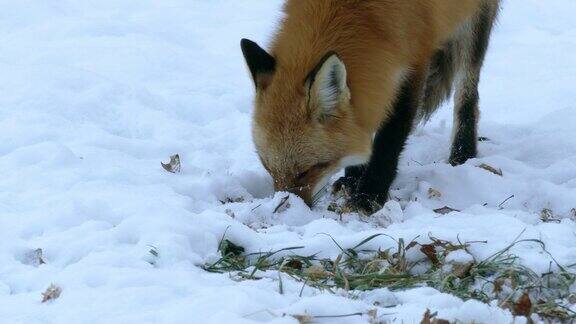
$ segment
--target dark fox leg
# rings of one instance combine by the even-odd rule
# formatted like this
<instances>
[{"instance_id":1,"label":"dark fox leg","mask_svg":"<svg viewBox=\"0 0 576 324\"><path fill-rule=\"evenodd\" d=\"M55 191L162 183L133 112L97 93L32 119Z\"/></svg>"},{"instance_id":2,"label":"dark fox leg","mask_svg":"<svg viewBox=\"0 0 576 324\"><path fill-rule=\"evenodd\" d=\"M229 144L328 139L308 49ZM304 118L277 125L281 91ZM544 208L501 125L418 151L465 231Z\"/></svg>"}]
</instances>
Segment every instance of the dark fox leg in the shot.
<instances>
[{"instance_id":1,"label":"dark fox leg","mask_svg":"<svg viewBox=\"0 0 576 324\"><path fill-rule=\"evenodd\" d=\"M365 171L366 165L357 165L355 166L350 166L345 168L345 175L336 181L333 185L333 191L336 192L343 190L341 189L346 189L350 191L354 191L357 187L359 181Z\"/></svg>"},{"instance_id":2,"label":"dark fox leg","mask_svg":"<svg viewBox=\"0 0 576 324\"><path fill-rule=\"evenodd\" d=\"M444 49L437 52L431 62L427 77L426 85L423 91L421 92L423 96L420 109L418 111L418 120L427 120L441 103L449 98L451 92L454 75L453 48L452 44L447 44ZM333 185L333 191L336 192L346 189L353 194L357 192L359 183L364 173L369 168L367 163L362 165L350 166L345 169L345 175L336 181ZM378 152L376 141L375 139L373 150L373 154ZM398 101L396 109L404 109L399 106L407 105ZM408 85L405 85L402 92L406 95ZM383 126L380 130L380 134L385 131ZM403 119L395 114L396 119ZM410 116L409 119L413 120L415 116ZM399 100L408 100L407 97ZM396 175L393 173L392 178Z\"/></svg>"},{"instance_id":3,"label":"dark fox leg","mask_svg":"<svg viewBox=\"0 0 576 324\"><path fill-rule=\"evenodd\" d=\"M498 8L485 4L479 14L469 26L468 35L464 35L459 41L461 54L460 61L460 79L458 83L455 98L454 121L454 131L453 142L449 162L454 166L462 164L468 160L477 156L477 142L478 138L477 127L479 116L479 99L478 86L480 78L480 74L487 50L492 29Z\"/></svg>"},{"instance_id":4,"label":"dark fox leg","mask_svg":"<svg viewBox=\"0 0 576 324\"><path fill-rule=\"evenodd\" d=\"M352 198L351 203L354 207L370 212L383 205L387 200L390 187L396 176L400 155L413 126L413 122L415 117L422 93L422 79L420 75L408 78L404 83L399 93L394 106L393 114L386 122L382 124L374 139L373 146L373 151L369 162L365 167L364 171Z\"/></svg>"}]
</instances>

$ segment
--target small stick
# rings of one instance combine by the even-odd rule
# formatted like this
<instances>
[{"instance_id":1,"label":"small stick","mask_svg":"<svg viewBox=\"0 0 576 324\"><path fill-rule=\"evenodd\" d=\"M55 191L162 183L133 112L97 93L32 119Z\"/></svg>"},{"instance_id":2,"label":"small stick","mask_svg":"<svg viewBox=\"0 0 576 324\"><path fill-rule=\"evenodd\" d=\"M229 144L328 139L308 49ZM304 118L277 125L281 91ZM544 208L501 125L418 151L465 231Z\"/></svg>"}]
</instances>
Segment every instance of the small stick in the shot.
<instances>
[{"instance_id":1,"label":"small stick","mask_svg":"<svg viewBox=\"0 0 576 324\"><path fill-rule=\"evenodd\" d=\"M280 209L281 208L286 204L289 199L290 196L287 196L283 198L282 199L280 203L275 209L273 212L273 214L276 214Z\"/></svg>"},{"instance_id":2,"label":"small stick","mask_svg":"<svg viewBox=\"0 0 576 324\"><path fill-rule=\"evenodd\" d=\"M365 314L363 313L352 313L354 314L337 315L315 316L311 316L312 318L317 319L322 319L337 318L341 318L358 316L362 316Z\"/></svg>"},{"instance_id":3,"label":"small stick","mask_svg":"<svg viewBox=\"0 0 576 324\"><path fill-rule=\"evenodd\" d=\"M423 164L413 159L411 159L412 161L413 162L419 165L420 166L425 166Z\"/></svg>"},{"instance_id":4,"label":"small stick","mask_svg":"<svg viewBox=\"0 0 576 324\"><path fill-rule=\"evenodd\" d=\"M500 203L498 207L500 208L498 209L503 209L503 205L506 203L510 200L516 197L514 196L516 195L512 195L506 199L501 203Z\"/></svg>"}]
</instances>

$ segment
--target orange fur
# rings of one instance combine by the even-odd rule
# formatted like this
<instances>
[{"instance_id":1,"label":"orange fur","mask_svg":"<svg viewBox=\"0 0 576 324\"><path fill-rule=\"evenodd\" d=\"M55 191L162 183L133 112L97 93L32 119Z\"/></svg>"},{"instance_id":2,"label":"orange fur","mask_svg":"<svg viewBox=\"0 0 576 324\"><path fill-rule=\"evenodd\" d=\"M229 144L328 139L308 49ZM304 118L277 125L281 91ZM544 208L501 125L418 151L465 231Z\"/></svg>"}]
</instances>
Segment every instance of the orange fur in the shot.
<instances>
[{"instance_id":1,"label":"orange fur","mask_svg":"<svg viewBox=\"0 0 576 324\"><path fill-rule=\"evenodd\" d=\"M287 2L285 8L286 16L271 48L272 55L277 58L281 71L275 76L284 88L287 84L299 85L314 67L323 55L329 51L335 51L344 59L348 73L348 82L353 95L352 100L360 127L375 132L387 113L399 84L399 79L404 69L425 66L432 55L451 35L459 25L475 13L481 1L475 0L400 0L394 1L376 0L293 0Z\"/></svg>"},{"instance_id":2,"label":"orange fur","mask_svg":"<svg viewBox=\"0 0 576 324\"><path fill-rule=\"evenodd\" d=\"M356 156L364 160L370 157L372 137L379 127L390 115L400 85L407 72L416 73L424 83L431 57L448 40L453 36L458 28L476 14L483 2L497 0L288 0L285 5L285 17L272 43L270 53L276 60L275 73L261 77L263 81L256 91L253 136L263 163L274 179L276 189L296 192L309 203L319 181L343 167L345 157ZM309 93L314 90L306 86L307 77L326 53L335 51L346 67L349 100L340 100L335 117L323 124L310 118L310 110L318 110L317 93Z\"/></svg>"}]
</instances>

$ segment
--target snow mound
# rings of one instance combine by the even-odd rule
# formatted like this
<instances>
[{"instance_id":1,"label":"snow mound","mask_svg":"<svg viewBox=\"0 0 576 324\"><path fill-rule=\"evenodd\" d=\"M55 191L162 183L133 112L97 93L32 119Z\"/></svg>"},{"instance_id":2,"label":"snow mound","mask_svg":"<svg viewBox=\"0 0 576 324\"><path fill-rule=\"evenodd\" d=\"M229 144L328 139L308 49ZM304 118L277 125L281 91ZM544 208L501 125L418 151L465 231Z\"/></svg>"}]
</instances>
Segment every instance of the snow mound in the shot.
<instances>
[{"instance_id":1,"label":"snow mound","mask_svg":"<svg viewBox=\"0 0 576 324\"><path fill-rule=\"evenodd\" d=\"M215 323L297 323L295 316L330 316L361 313L361 316L324 319L326 323L362 323L373 321L419 322L428 308L443 319L482 323L512 323L512 312L473 300L466 301L427 287L396 291L382 289L350 295L309 288L283 274L281 294L278 275L265 274L261 280L238 280L230 275L205 272L201 267L220 258L219 245L223 238L244 248L246 253L270 252L292 247L302 248L286 252L334 259L372 235L382 234L362 246L373 250L394 248L400 238L430 244L429 236L452 242L482 241L486 244L472 244L465 255L449 255L452 261L482 260L507 247L518 237L541 240L558 263L573 272L576 261L576 110L576 61L571 53L576 52L575 1L507 0L493 41L482 82L482 110L481 135L489 139L480 143L480 156L455 169L446 163L450 141L451 110L447 107L411 137L391 193L393 198L374 218L330 212L322 203L311 211L298 197L273 192L270 179L258 161L250 136L252 86L237 43L246 36L265 44L278 18L281 1L233 0L211 1L192 0L148 1L9 0L0 2L0 194L0 316L5 323ZM524 242L510 249L523 265L538 274L548 273L555 263L537 242ZM182 173L167 173L160 165L176 152L181 158ZM42 294L52 284L62 290L58 297L42 304ZM500 176L477 166L484 164L503 171ZM433 211L445 207L455 210L444 215Z\"/></svg>"}]
</instances>

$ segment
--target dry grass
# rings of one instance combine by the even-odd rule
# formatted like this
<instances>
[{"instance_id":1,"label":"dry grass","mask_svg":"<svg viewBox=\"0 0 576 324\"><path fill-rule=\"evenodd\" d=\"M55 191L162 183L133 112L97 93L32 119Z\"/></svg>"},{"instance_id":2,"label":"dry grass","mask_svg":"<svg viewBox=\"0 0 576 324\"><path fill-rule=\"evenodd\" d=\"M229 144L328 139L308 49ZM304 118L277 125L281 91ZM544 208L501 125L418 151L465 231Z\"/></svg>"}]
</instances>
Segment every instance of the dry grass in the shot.
<instances>
[{"instance_id":1,"label":"dry grass","mask_svg":"<svg viewBox=\"0 0 576 324\"><path fill-rule=\"evenodd\" d=\"M264 272L274 272L283 273L306 286L335 293L339 288L351 292L355 292L385 288L392 290L399 290L422 286L428 286L459 297L465 300L474 299L487 303L496 300L502 308L510 309L515 315L524 316L536 314L547 320L564 321L576 320L576 313L569 308L572 299L576 298L570 288L576 283L576 274L557 263L540 240L516 240L504 249L485 259L464 264L448 264L446 258L452 251L467 251L471 244L481 244L486 242L449 242L429 236L430 243L426 244L417 243L416 239L407 242L402 239L396 240L396 247L383 250L368 250L363 248L368 242L386 234L377 234L364 239L352 248L345 249L336 240L332 239L341 252L337 259L320 259L315 255L297 255L295 252L303 247L292 247L265 253L245 253L245 249L223 238L220 244L221 259L204 267L206 271L222 273L232 272L241 280L255 280L260 279L256 274ZM551 259L550 271L542 275L535 273L521 264L519 258L509 252L513 247L526 242L539 244L544 252L549 254ZM425 257L417 259L409 259L406 253L413 249L419 249ZM426 271L413 271L417 267L425 267ZM279 289L283 293L282 280L279 278Z\"/></svg>"}]
</instances>

